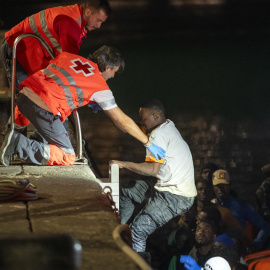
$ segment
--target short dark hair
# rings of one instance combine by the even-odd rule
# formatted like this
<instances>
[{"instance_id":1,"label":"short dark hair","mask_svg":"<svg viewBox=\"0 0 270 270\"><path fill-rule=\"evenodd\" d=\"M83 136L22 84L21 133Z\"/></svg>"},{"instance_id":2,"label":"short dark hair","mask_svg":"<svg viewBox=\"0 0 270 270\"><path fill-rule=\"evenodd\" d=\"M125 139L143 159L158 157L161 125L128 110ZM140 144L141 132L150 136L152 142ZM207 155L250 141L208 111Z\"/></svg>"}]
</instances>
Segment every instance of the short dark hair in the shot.
<instances>
[{"instance_id":1,"label":"short dark hair","mask_svg":"<svg viewBox=\"0 0 270 270\"><path fill-rule=\"evenodd\" d=\"M206 187L212 188L212 183L206 180L202 179L196 179L195 182L196 188L198 184L201 183L205 184L208 186Z\"/></svg>"},{"instance_id":2,"label":"short dark hair","mask_svg":"<svg viewBox=\"0 0 270 270\"><path fill-rule=\"evenodd\" d=\"M122 72L123 71L125 67L125 63L123 58L119 51L111 46L104 45L98 49L92 54L90 54L87 58L97 64L101 72L105 71L107 67L112 69L118 67L119 65L119 69L118 72Z\"/></svg>"},{"instance_id":3,"label":"short dark hair","mask_svg":"<svg viewBox=\"0 0 270 270\"><path fill-rule=\"evenodd\" d=\"M154 98L149 98L151 99L147 99L140 107L140 108L144 108L152 111L153 112L163 115L165 115L165 109L163 104L159 100Z\"/></svg>"},{"instance_id":4,"label":"short dark hair","mask_svg":"<svg viewBox=\"0 0 270 270\"><path fill-rule=\"evenodd\" d=\"M220 168L215 164L211 162L208 163L204 164L201 169L201 173L200 171L201 175L204 169L209 169L213 172L214 172Z\"/></svg>"},{"instance_id":5,"label":"short dark hair","mask_svg":"<svg viewBox=\"0 0 270 270\"><path fill-rule=\"evenodd\" d=\"M108 1L109 0L84 0L82 4L83 10L88 9L86 8L94 9L92 10L97 11L101 9L104 11L107 16L109 16L112 12L111 6L110 5Z\"/></svg>"}]
</instances>

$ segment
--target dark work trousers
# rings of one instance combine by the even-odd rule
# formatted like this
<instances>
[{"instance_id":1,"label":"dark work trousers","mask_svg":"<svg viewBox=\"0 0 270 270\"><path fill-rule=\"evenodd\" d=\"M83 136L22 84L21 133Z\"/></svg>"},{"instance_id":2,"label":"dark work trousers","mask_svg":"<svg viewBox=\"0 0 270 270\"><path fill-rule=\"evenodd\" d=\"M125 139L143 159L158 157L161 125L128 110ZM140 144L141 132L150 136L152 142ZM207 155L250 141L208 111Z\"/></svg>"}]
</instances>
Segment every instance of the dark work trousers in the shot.
<instances>
[{"instance_id":1,"label":"dark work trousers","mask_svg":"<svg viewBox=\"0 0 270 270\"><path fill-rule=\"evenodd\" d=\"M12 65L13 59L12 61L13 55L13 48L10 48L5 38L4 37L1 47L2 62L6 71L7 77L10 86L11 88L12 82ZM19 94L19 86L21 82L29 76L24 69L18 60L16 62L16 74L15 72L16 77L15 90L15 94ZM65 119L64 125L66 129L67 132L68 130L68 118Z\"/></svg>"},{"instance_id":2,"label":"dark work trousers","mask_svg":"<svg viewBox=\"0 0 270 270\"><path fill-rule=\"evenodd\" d=\"M53 115L52 113L45 110L41 108L31 101L28 97L23 94L19 94L17 100L17 104L20 111L35 127L39 133L44 139L44 142L39 142L30 139L20 134L17 136L19 137L15 152L19 157L27 162L39 165L46 165L50 158L50 148L49 144L54 145L62 149L65 153L75 155L75 153L65 128L58 115Z\"/></svg>"},{"instance_id":3,"label":"dark work trousers","mask_svg":"<svg viewBox=\"0 0 270 270\"><path fill-rule=\"evenodd\" d=\"M132 235L133 249L138 252L144 252L146 247L146 241L149 235L159 228L163 226L173 218L186 212L187 212L194 202L194 197L186 197L173 194L169 192L160 192L152 188L152 183L140 180L137 180L132 188L122 188L120 196L120 207L121 223L124 224L129 220L133 213L135 207L133 203L145 203L144 207L136 216L130 225Z\"/></svg>"},{"instance_id":4,"label":"dark work trousers","mask_svg":"<svg viewBox=\"0 0 270 270\"><path fill-rule=\"evenodd\" d=\"M4 38L0 49L1 49L0 53L2 58L2 60L6 73L7 77L10 87L12 86L12 79L13 59L13 48L10 48L5 38ZM16 64L15 83L15 95L19 93L19 86L21 82L29 76L21 65L18 60L16 60ZM15 124L15 129L19 131L21 133L26 134L27 132L26 128L20 126ZM5 130L2 132L4 133L7 131ZM8 122L10 122L10 118ZM16 98L15 101L16 103Z\"/></svg>"}]
</instances>

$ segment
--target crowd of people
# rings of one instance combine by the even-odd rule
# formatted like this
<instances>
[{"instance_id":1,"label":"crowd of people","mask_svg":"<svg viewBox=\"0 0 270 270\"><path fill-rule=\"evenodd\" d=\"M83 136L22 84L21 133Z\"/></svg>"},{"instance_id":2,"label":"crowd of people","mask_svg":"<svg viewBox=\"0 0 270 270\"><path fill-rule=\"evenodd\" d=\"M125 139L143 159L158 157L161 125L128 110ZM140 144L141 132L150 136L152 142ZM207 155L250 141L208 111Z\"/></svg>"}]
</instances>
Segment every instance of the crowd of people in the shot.
<instances>
[{"instance_id":1,"label":"crowd of people","mask_svg":"<svg viewBox=\"0 0 270 270\"><path fill-rule=\"evenodd\" d=\"M171 225L168 230L163 232L167 237L167 243L163 240L163 250L152 248L153 255L156 251L159 255L163 252L163 259L159 262L163 268L155 268L172 270L181 269L195 270L206 269L226 269L241 270L248 269L249 265L249 260L244 260L248 256L265 251L270 249L270 225L267 218L267 214L269 210L270 202L262 197L270 195L261 192L262 188L268 180L267 176L254 194L257 197L260 192L260 200L265 202L264 212L259 204L256 210L251 204L240 198L235 191L231 190L231 182L229 172L224 170L213 164L209 163L204 165L199 178L195 180L197 195L191 208L179 217L171 221ZM207 267L208 261L212 258L216 259L212 261L220 261L215 266ZM266 258L270 255L264 253L259 259ZM221 259L215 257L222 257L228 264L223 264ZM268 269L266 268L261 268L257 261L257 268L251 269ZM268 165L262 168L263 174L268 167Z\"/></svg>"},{"instance_id":2,"label":"crowd of people","mask_svg":"<svg viewBox=\"0 0 270 270\"><path fill-rule=\"evenodd\" d=\"M259 252L270 248L270 225L264 217L258 213L256 209L247 202L238 197L236 192L230 189L231 184L229 172L219 168L213 164L206 164L202 169L201 174L201 178L196 181L197 193L197 197L193 206L194 210L192 215L188 211L179 221L178 226L192 231L195 239L195 243L193 248L188 253L202 268L209 258L214 256L219 249L225 250L232 255L224 257L229 262L231 269L248 269L248 265L243 258L250 253ZM201 226L205 226L208 225L208 233L202 231ZM206 173L204 170L211 172L205 177ZM181 249L177 255L182 256ZM170 269L185 269L176 267ZM196 225L193 223L196 218ZM221 244L217 245L217 242L221 242ZM203 244L201 239L204 239ZM226 217L224 211L226 210ZM195 246L196 252L194 253Z\"/></svg>"},{"instance_id":3,"label":"crowd of people","mask_svg":"<svg viewBox=\"0 0 270 270\"><path fill-rule=\"evenodd\" d=\"M256 193L258 204L258 210L242 199L232 190L229 172L212 163L206 164L201 168L200 179L195 179L193 159L189 147L172 121L166 118L165 109L162 103L154 98L144 101L139 108L139 114L143 130L119 108L106 81L125 69L125 62L119 51L111 46L104 45L86 58L79 55L79 49L88 31L100 28L112 11L108 0L89 0L82 3L69 6L50 8L30 16L7 32L1 46L2 58L7 74L8 79L11 85L13 43L20 34L30 33L37 35L45 41L56 58L51 59L40 43L32 38L27 38L21 42L17 52L16 91L15 129L8 126L4 132L4 139L0 151L0 161L2 165L9 166L11 156L15 154L29 164L44 165L72 165L76 157L67 132L67 119L73 110L88 104L96 112L102 109L118 128L139 140L146 148L146 157L141 163L113 160L109 164L118 164L119 168L129 170L147 178L128 182L121 188L120 201L121 223L129 224L131 231L133 249L141 255L148 263L154 265L152 258L157 251L148 246L148 240L158 231L167 226L166 236L156 240L162 260L159 265L160 269L187 269L236 270L249 268L243 257L249 254L270 248L269 201L270 165L264 166L262 170L266 178ZM30 122L35 126L37 137L29 138L22 131Z\"/></svg>"},{"instance_id":4,"label":"crowd of people","mask_svg":"<svg viewBox=\"0 0 270 270\"><path fill-rule=\"evenodd\" d=\"M194 169L190 150L171 120L165 118L165 109L160 101L151 98L141 105L139 112L141 122L149 136L153 140L166 151L164 160L156 160L151 153L147 152L144 162L140 163L113 160L110 164L118 164L120 169L127 169L147 178L143 180L133 180L121 189L120 198L120 206L121 222L129 224L131 231L133 243L133 247L146 261L157 269L167 269L171 270L182 269L194 270L202 268L216 270L228 269L239 270L248 269L248 264L244 259L246 255L270 249L270 225L267 220L268 194L265 190L269 179L265 180L259 188L256 194L258 201L262 202L265 215L261 215L251 204L240 198L235 191L231 189L231 178L229 172L212 163L206 164L202 167L200 177L195 180L194 175ZM173 225L162 232L162 228L169 224ZM268 167L263 166L262 171L267 174ZM151 240L151 234L155 235L158 239ZM159 262L155 264L157 257Z\"/></svg>"}]
</instances>

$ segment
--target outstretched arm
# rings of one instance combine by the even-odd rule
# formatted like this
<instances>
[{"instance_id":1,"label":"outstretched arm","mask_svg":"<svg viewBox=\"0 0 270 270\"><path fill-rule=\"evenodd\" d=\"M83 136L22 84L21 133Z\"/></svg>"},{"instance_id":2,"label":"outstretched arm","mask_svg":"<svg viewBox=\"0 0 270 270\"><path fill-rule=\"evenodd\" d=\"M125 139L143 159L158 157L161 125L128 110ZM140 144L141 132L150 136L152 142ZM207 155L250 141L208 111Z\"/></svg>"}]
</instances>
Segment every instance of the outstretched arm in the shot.
<instances>
[{"instance_id":1,"label":"outstretched arm","mask_svg":"<svg viewBox=\"0 0 270 270\"><path fill-rule=\"evenodd\" d=\"M129 117L118 107L108 110L104 110L104 112L114 123L119 129L128 133L135 138L144 144L145 147L153 154L154 154L157 160L162 159L165 157L165 150L160 147L156 145L151 143L151 142L148 138L141 130L135 122Z\"/></svg>"},{"instance_id":2,"label":"outstretched arm","mask_svg":"<svg viewBox=\"0 0 270 270\"><path fill-rule=\"evenodd\" d=\"M154 162L152 163L148 162L140 163L136 163L124 161L123 161L114 160L110 161L110 167L112 164L116 164L120 167L118 168L124 168L134 172L141 175L156 177L160 169L160 163L156 163Z\"/></svg>"},{"instance_id":3,"label":"outstretched arm","mask_svg":"<svg viewBox=\"0 0 270 270\"><path fill-rule=\"evenodd\" d=\"M118 107L108 110L104 110L104 112L114 123L119 129L130 134L130 135L134 137L140 141L147 146L148 146L152 143L148 141L148 137L143 133L135 122L128 116Z\"/></svg>"}]
</instances>

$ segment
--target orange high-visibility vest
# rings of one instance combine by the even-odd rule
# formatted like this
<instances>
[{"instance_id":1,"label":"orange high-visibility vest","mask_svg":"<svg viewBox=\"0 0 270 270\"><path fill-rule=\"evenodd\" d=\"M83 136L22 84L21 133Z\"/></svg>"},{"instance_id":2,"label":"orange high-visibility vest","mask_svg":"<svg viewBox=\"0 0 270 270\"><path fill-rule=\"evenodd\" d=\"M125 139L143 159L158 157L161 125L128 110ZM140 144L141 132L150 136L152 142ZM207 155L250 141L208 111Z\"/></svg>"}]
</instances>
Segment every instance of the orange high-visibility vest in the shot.
<instances>
[{"instance_id":1,"label":"orange high-visibility vest","mask_svg":"<svg viewBox=\"0 0 270 270\"><path fill-rule=\"evenodd\" d=\"M13 44L16 38L22 34L26 33L30 33L35 34L44 40L48 45L51 49L55 56L59 55L62 51L61 47L59 43L59 36L54 30L53 26L55 18L59 15L64 15L68 16L78 23L81 29L81 37L77 44L81 44L81 38L85 36L85 31L82 27L82 20L80 8L77 4L70 6L57 7L46 9L28 17L24 20L15 26L9 31L5 33L5 38L10 47L13 47ZM28 75L30 75L39 70L43 68L47 67L51 58L47 52L40 43L36 39L32 38L25 38L18 44L17 51L17 58L21 64L24 68Z\"/></svg>"},{"instance_id":2,"label":"orange high-visibility vest","mask_svg":"<svg viewBox=\"0 0 270 270\"><path fill-rule=\"evenodd\" d=\"M99 91L110 90L105 80L101 74L97 65L93 62L83 57L65 52L64 52L52 60L47 68L37 72L30 76L21 83L20 90L25 86L29 88L39 96L48 106L54 115L61 114L60 121L64 121L67 116L69 116L74 109L81 107L89 103L93 94Z\"/></svg>"},{"instance_id":3,"label":"orange high-visibility vest","mask_svg":"<svg viewBox=\"0 0 270 270\"><path fill-rule=\"evenodd\" d=\"M268 250L264 250L266 251L262 251L254 253L253 253L246 255L244 259L247 263L249 265L248 270L266 270L270 269L270 251Z\"/></svg>"}]
</instances>

